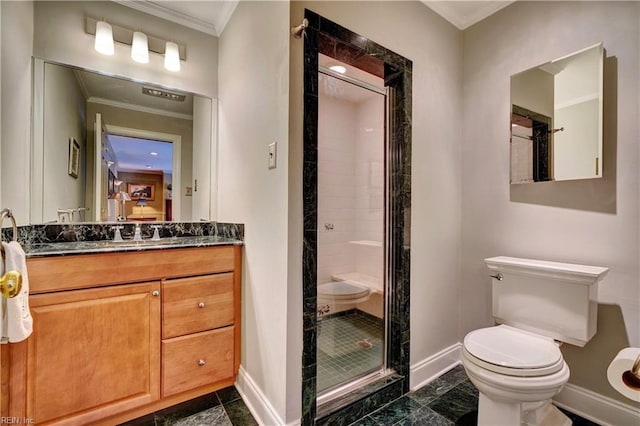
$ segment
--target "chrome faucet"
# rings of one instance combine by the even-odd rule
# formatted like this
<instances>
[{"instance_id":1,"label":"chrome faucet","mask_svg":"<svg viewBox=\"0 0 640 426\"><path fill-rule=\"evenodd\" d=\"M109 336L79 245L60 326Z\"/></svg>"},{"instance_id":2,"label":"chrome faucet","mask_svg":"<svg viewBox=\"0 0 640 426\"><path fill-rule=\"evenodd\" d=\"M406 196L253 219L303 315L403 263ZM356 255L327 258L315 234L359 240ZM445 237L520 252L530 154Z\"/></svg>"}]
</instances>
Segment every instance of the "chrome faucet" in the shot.
<instances>
[{"instance_id":1,"label":"chrome faucet","mask_svg":"<svg viewBox=\"0 0 640 426\"><path fill-rule=\"evenodd\" d=\"M133 241L142 241L142 237L141 233L140 224L136 222L135 227L134 236Z\"/></svg>"},{"instance_id":2,"label":"chrome faucet","mask_svg":"<svg viewBox=\"0 0 640 426\"><path fill-rule=\"evenodd\" d=\"M154 232L152 237L151 240L154 241L158 241L160 240L159 231L160 226L158 225L153 225L152 228L154 228Z\"/></svg>"},{"instance_id":3,"label":"chrome faucet","mask_svg":"<svg viewBox=\"0 0 640 426\"><path fill-rule=\"evenodd\" d=\"M123 240L120 230L124 227L121 226L115 226L113 227L114 231L114 237L113 241L116 242L122 242Z\"/></svg>"}]
</instances>

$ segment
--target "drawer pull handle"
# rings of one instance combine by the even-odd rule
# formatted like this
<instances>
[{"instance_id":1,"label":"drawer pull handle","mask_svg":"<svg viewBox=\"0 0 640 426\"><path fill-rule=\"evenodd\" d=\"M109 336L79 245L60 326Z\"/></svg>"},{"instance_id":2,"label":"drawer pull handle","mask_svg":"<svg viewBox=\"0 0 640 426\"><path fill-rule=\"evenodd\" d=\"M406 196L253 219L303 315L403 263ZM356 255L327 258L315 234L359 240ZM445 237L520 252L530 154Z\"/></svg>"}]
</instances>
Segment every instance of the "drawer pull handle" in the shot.
<instances>
[{"instance_id":1,"label":"drawer pull handle","mask_svg":"<svg viewBox=\"0 0 640 426\"><path fill-rule=\"evenodd\" d=\"M198 308L203 308L205 307L205 303L203 302L201 302L198 304Z\"/></svg>"},{"instance_id":2,"label":"drawer pull handle","mask_svg":"<svg viewBox=\"0 0 640 426\"><path fill-rule=\"evenodd\" d=\"M200 359L198 363L199 366L205 366L206 362L202 359Z\"/></svg>"},{"instance_id":3,"label":"drawer pull handle","mask_svg":"<svg viewBox=\"0 0 640 426\"><path fill-rule=\"evenodd\" d=\"M154 290L152 293L152 296L156 297L159 296L160 292L158 290Z\"/></svg>"}]
</instances>

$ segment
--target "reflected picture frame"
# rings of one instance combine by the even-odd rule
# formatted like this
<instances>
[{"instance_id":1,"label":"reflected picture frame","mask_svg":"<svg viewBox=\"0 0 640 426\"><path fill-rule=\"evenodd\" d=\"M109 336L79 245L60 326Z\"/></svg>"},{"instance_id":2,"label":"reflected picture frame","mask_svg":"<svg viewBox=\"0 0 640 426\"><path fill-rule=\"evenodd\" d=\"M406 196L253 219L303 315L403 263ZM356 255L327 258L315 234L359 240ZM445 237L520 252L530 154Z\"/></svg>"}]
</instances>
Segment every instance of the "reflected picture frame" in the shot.
<instances>
[{"instance_id":1,"label":"reflected picture frame","mask_svg":"<svg viewBox=\"0 0 640 426\"><path fill-rule=\"evenodd\" d=\"M71 137L69 138L68 159L68 174L74 178L78 178L79 167L80 149L80 145L75 138Z\"/></svg>"},{"instance_id":2,"label":"reflected picture frame","mask_svg":"<svg viewBox=\"0 0 640 426\"><path fill-rule=\"evenodd\" d=\"M127 183L127 192L132 200L137 200L141 198L141 197L149 201L155 201L155 183Z\"/></svg>"}]
</instances>

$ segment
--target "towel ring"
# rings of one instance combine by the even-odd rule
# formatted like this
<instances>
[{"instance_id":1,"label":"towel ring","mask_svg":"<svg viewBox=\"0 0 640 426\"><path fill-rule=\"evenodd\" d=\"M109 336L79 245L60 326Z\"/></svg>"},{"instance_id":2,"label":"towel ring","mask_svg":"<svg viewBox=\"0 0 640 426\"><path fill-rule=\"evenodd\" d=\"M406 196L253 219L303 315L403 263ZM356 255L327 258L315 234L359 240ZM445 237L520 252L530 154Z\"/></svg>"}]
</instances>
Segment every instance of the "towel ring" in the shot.
<instances>
[{"instance_id":1,"label":"towel ring","mask_svg":"<svg viewBox=\"0 0 640 426\"><path fill-rule=\"evenodd\" d=\"M12 223L13 233L13 241L16 242L17 240L18 234L17 225L14 217L10 209L5 208L0 211L0 229L1 231L2 225L3 223L5 218L9 218L10 219ZM2 239L2 235L0 231L0 234L0 242Z\"/></svg>"},{"instance_id":2,"label":"towel ring","mask_svg":"<svg viewBox=\"0 0 640 426\"><path fill-rule=\"evenodd\" d=\"M20 293L22 285L22 277L20 273L16 271L7 271L0 278L0 293L3 297L3 315L6 314L6 306L5 298L12 298L16 296ZM17 225L14 217L10 209L4 209L0 211L0 242L2 239L1 234L2 225L6 216L10 218L13 226L13 242L17 241ZM4 247L0 244L0 250L2 255L3 271L6 267L5 263L6 257Z\"/></svg>"}]
</instances>

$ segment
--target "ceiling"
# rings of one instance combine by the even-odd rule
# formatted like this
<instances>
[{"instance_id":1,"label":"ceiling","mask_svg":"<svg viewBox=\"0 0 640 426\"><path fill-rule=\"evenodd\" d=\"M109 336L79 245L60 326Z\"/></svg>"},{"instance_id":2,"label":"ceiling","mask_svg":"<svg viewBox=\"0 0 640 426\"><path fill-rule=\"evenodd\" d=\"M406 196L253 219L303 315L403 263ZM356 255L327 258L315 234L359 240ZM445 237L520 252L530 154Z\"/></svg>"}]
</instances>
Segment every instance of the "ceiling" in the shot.
<instances>
[{"instance_id":1,"label":"ceiling","mask_svg":"<svg viewBox=\"0 0 640 426\"><path fill-rule=\"evenodd\" d=\"M73 71L88 102L97 104L184 119L192 121L193 107L193 95L188 93L165 90L151 85L77 69ZM172 174L173 160L172 143L120 136L108 134L108 138L120 171L147 170L161 170L165 173ZM184 95L184 100L179 101L171 100L166 97L150 96L142 92L143 87L169 94ZM60 67L59 65L47 64L51 67Z\"/></svg>"},{"instance_id":2,"label":"ceiling","mask_svg":"<svg viewBox=\"0 0 640 426\"><path fill-rule=\"evenodd\" d=\"M158 114L168 115L179 118L190 119L193 112L193 94L172 90L166 90L150 84L145 84L134 81L82 70L76 69L75 74L88 102L97 103ZM168 94L184 95L184 100L177 101L162 97L152 96L143 93L143 88L153 89Z\"/></svg>"},{"instance_id":3,"label":"ceiling","mask_svg":"<svg viewBox=\"0 0 640 426\"><path fill-rule=\"evenodd\" d=\"M219 36L233 13L240 0L113 0L121 4L135 9L182 25L214 36ZM514 0L497 1L481 0L469 1L447 0L434 1L422 0L420 1L458 28L462 30L489 16L512 3Z\"/></svg>"},{"instance_id":4,"label":"ceiling","mask_svg":"<svg viewBox=\"0 0 640 426\"><path fill-rule=\"evenodd\" d=\"M496 12L514 2L516 0L506 1L487 1L483 0L467 1L448 0L434 1L420 0L427 6L440 15L459 29L463 30L476 23L482 20Z\"/></svg>"},{"instance_id":5,"label":"ceiling","mask_svg":"<svg viewBox=\"0 0 640 426\"><path fill-rule=\"evenodd\" d=\"M113 0L116 2L151 15L159 17L179 24L218 37L221 33L236 7L239 0L162 0Z\"/></svg>"}]
</instances>

